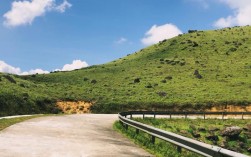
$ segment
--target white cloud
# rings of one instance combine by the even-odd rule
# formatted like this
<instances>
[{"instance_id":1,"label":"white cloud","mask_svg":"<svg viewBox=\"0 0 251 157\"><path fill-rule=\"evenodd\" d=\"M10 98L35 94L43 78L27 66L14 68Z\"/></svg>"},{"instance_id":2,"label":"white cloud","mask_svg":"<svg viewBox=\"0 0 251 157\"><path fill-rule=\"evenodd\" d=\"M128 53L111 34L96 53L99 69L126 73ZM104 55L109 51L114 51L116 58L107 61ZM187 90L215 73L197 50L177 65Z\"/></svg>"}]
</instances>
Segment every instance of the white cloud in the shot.
<instances>
[{"instance_id":1,"label":"white cloud","mask_svg":"<svg viewBox=\"0 0 251 157\"><path fill-rule=\"evenodd\" d=\"M41 74L47 74L51 72L44 70L41 69L37 69L28 71L21 72L23 71L19 68L17 67L14 67L8 64L3 61L0 60L0 72L5 73L7 73L19 75L24 75ZM76 69L80 69L88 66L87 62L79 60L73 60L72 64L65 64L62 69L56 69L53 71L71 71Z\"/></svg>"},{"instance_id":2,"label":"white cloud","mask_svg":"<svg viewBox=\"0 0 251 157\"><path fill-rule=\"evenodd\" d=\"M66 0L64 0L64 2L58 6L54 8L56 9L56 10L62 13L65 12L66 9L71 7L73 5L71 4Z\"/></svg>"},{"instance_id":3,"label":"white cloud","mask_svg":"<svg viewBox=\"0 0 251 157\"><path fill-rule=\"evenodd\" d=\"M57 6L55 0L25 0L23 1L16 1L12 2L11 10L10 10L3 15L4 19L4 25L8 27L15 27L17 26L30 24L31 25L35 18L45 15L46 12L54 10L60 12L64 12L66 8L72 7L71 6L71 4L66 0L61 4Z\"/></svg>"},{"instance_id":4,"label":"white cloud","mask_svg":"<svg viewBox=\"0 0 251 157\"><path fill-rule=\"evenodd\" d=\"M120 44L124 43L128 41L126 38L122 37L116 41L115 42L115 43Z\"/></svg>"},{"instance_id":5,"label":"white cloud","mask_svg":"<svg viewBox=\"0 0 251 157\"><path fill-rule=\"evenodd\" d=\"M35 73L41 74L45 74L50 72L47 71L43 71L45 70L39 69L31 70L27 72L22 72L20 68L16 67L14 67L8 64L3 61L0 61L0 72L7 73L15 74L20 75L24 75L37 74Z\"/></svg>"},{"instance_id":6,"label":"white cloud","mask_svg":"<svg viewBox=\"0 0 251 157\"><path fill-rule=\"evenodd\" d=\"M19 74L21 73L21 69L19 68L13 67L10 65L9 65L3 61L0 61L0 72L6 73Z\"/></svg>"},{"instance_id":7,"label":"white cloud","mask_svg":"<svg viewBox=\"0 0 251 157\"><path fill-rule=\"evenodd\" d=\"M237 25L239 26L250 25L251 23L251 17L250 19L251 13L251 1L249 0L221 0L219 1L225 4L233 10L233 15L229 15L228 17L223 17L217 20L214 24L214 26L220 28L225 27L229 27Z\"/></svg>"},{"instance_id":8,"label":"white cloud","mask_svg":"<svg viewBox=\"0 0 251 157\"><path fill-rule=\"evenodd\" d=\"M57 70L54 71L71 71L76 69L80 69L88 66L87 62L79 60L73 60L72 64L67 64L63 66L62 70L57 69Z\"/></svg>"},{"instance_id":9,"label":"white cloud","mask_svg":"<svg viewBox=\"0 0 251 157\"><path fill-rule=\"evenodd\" d=\"M145 45L151 45L159 42L165 39L169 39L174 37L180 34L182 34L181 30L176 26L172 24L168 23L170 24L166 24L159 26L155 25L151 27L151 29L145 33L145 37L140 41Z\"/></svg>"},{"instance_id":10,"label":"white cloud","mask_svg":"<svg viewBox=\"0 0 251 157\"><path fill-rule=\"evenodd\" d=\"M47 74L50 72L45 70L39 69L32 70L34 69L31 70L27 72L23 72L19 75L25 75L38 74Z\"/></svg>"}]
</instances>

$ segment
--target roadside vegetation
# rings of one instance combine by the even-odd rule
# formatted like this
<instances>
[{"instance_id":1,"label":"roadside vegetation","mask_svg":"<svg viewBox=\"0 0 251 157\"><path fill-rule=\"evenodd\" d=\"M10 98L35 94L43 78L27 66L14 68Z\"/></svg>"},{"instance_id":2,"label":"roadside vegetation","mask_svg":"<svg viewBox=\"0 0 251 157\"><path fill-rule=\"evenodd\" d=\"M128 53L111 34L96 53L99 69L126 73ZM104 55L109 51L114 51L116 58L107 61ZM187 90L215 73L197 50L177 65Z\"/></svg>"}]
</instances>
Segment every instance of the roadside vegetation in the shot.
<instances>
[{"instance_id":1,"label":"roadside vegetation","mask_svg":"<svg viewBox=\"0 0 251 157\"><path fill-rule=\"evenodd\" d=\"M101 113L117 113L118 111L135 110L203 110L213 106L228 105L246 106L251 104L251 26L238 27L209 31L193 31L159 43L106 64L92 66L82 69L69 72L53 72L49 74L25 76L20 76L4 74L0 74L0 116L19 114L48 113L58 113L62 112L56 106L56 101L81 101L90 102L95 104L90 108L92 112Z\"/></svg>"},{"instance_id":2,"label":"roadside vegetation","mask_svg":"<svg viewBox=\"0 0 251 157\"><path fill-rule=\"evenodd\" d=\"M0 119L0 131L8 127L17 123L18 123L31 119L40 117L43 115L37 115L33 116L21 117L16 118L2 119Z\"/></svg>"},{"instance_id":3,"label":"roadside vegetation","mask_svg":"<svg viewBox=\"0 0 251 157\"><path fill-rule=\"evenodd\" d=\"M243 153L247 155L251 155L251 124L250 119L240 120L242 119L227 119L223 120L215 119L178 119L156 118L158 119L150 118L144 118L146 119L138 118L132 118L135 120L142 123L153 126L160 129L168 131L190 138L206 143L219 146L233 151ZM131 129L131 131L126 132L124 128L118 123L114 125L122 132L125 133L129 136L135 132L135 129ZM141 145L150 140L149 137L141 141L140 140ZM139 136L146 136L140 133Z\"/></svg>"},{"instance_id":4,"label":"roadside vegetation","mask_svg":"<svg viewBox=\"0 0 251 157\"><path fill-rule=\"evenodd\" d=\"M116 121L113 126L115 130L121 133L125 136L129 138L131 140L136 144L143 148L152 154L158 157L202 157L202 156L192 152L182 149L181 153L180 154L177 150L177 147L169 143L162 140L159 140L157 137L155 140L155 144L152 144L151 140L151 136L143 132L139 132L139 134L136 134L135 128L129 127L127 131L121 124L120 122Z\"/></svg>"}]
</instances>

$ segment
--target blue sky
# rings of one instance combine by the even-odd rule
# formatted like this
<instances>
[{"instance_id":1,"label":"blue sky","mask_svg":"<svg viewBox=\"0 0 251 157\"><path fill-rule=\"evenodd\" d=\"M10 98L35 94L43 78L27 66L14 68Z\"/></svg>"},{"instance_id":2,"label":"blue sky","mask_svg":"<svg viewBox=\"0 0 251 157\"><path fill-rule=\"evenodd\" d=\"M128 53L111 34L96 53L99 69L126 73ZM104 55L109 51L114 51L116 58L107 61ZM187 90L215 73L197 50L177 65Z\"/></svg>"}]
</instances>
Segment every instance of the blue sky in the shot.
<instances>
[{"instance_id":1,"label":"blue sky","mask_svg":"<svg viewBox=\"0 0 251 157\"><path fill-rule=\"evenodd\" d=\"M70 70L96 64L103 64L127 55L166 38L170 38L191 29L206 30L238 25L244 25L251 24L251 4L250 0L149 0L19 0L13 1L0 1L0 71L18 74L22 74L41 73L56 70Z\"/></svg>"}]
</instances>

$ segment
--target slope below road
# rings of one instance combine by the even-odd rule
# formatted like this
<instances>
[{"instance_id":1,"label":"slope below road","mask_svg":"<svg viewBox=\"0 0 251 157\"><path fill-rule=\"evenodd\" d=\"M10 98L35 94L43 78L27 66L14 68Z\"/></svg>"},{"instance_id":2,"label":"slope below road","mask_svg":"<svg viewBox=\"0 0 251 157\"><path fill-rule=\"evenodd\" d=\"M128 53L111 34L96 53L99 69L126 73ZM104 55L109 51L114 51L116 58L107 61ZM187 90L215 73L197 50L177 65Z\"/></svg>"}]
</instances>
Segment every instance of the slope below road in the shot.
<instances>
[{"instance_id":1,"label":"slope below road","mask_svg":"<svg viewBox=\"0 0 251 157\"><path fill-rule=\"evenodd\" d=\"M112 127L113 122L117 119L117 115L87 114L82 115L73 115L61 116L43 117L30 120L14 125L0 132L0 156L3 157L36 157L51 157L62 156L66 157L111 156L152 156L140 148L139 148L122 136L113 130Z\"/></svg>"}]
</instances>

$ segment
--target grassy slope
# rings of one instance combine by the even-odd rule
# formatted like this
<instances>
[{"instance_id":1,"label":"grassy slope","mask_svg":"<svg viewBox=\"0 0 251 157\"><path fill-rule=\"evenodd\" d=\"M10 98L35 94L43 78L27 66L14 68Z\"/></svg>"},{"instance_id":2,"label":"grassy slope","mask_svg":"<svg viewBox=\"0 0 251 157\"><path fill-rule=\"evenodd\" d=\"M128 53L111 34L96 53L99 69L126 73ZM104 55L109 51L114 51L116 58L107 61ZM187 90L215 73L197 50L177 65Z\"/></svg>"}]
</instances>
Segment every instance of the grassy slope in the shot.
<instances>
[{"instance_id":1,"label":"grassy slope","mask_svg":"<svg viewBox=\"0 0 251 157\"><path fill-rule=\"evenodd\" d=\"M140 118L136 118L135 120L142 123L153 126L160 129L168 131L200 141L213 145L217 145L224 148L249 155L251 155L251 153L247 151L251 146L251 128L250 119L243 120L239 119L228 119L224 120L214 119L206 119L208 120L200 119L169 119L163 118L159 119L149 118L142 119ZM246 132L244 129L237 138L228 138L221 135L222 131L227 127L229 127L230 126L237 126L241 128L246 128ZM218 140L209 140L205 137L209 136L210 135L214 136L218 138ZM196 137L198 138L193 137L192 133L196 133L200 135L200 137ZM200 128L206 129L201 131L200 131L199 127ZM215 131L210 131L210 130L214 130Z\"/></svg>"},{"instance_id":2,"label":"grassy slope","mask_svg":"<svg viewBox=\"0 0 251 157\"><path fill-rule=\"evenodd\" d=\"M92 109L97 112L115 112L120 110L133 109L140 109L167 108L171 109L181 107L193 108L198 109L217 104L233 104L244 105L251 104L251 27L237 27L219 30L198 32L185 34L152 46L130 55L107 64L90 67L70 72L61 72L44 75L24 76L19 78L15 78L17 84L10 83L3 78L0 82L0 86L4 86L0 91L0 96L7 93L7 89L12 96L14 91L16 91L15 96L21 93L28 93L29 99L36 103L37 98L52 100L83 100L96 102ZM194 71L198 70L203 79L195 78ZM134 83L135 78L140 78L140 83ZM173 77L170 81L167 77L169 76ZM97 83L90 83L95 79ZM25 87L19 85L22 83Z\"/></svg>"}]
</instances>

